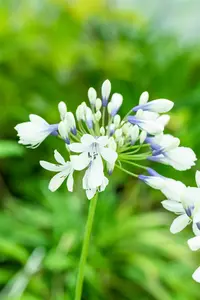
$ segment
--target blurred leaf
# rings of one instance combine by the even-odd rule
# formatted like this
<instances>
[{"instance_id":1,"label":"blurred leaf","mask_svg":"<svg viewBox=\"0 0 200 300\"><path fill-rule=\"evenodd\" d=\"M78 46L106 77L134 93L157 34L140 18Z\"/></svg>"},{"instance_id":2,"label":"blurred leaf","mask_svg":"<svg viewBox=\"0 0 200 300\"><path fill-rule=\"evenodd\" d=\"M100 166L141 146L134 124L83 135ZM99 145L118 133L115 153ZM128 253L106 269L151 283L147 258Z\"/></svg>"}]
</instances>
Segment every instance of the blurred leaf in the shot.
<instances>
[{"instance_id":1,"label":"blurred leaf","mask_svg":"<svg viewBox=\"0 0 200 300\"><path fill-rule=\"evenodd\" d=\"M24 148L16 143L15 141L0 140L0 158L4 158L16 156L21 156L24 152Z\"/></svg>"}]
</instances>

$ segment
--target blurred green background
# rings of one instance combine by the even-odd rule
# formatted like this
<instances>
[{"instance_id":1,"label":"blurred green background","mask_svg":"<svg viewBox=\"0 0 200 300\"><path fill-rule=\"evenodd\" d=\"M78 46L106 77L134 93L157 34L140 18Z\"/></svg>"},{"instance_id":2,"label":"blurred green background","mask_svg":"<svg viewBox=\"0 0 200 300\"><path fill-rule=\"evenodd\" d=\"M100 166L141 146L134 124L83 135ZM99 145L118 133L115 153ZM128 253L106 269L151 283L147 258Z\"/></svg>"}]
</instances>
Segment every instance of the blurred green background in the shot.
<instances>
[{"instance_id":1,"label":"blurred green background","mask_svg":"<svg viewBox=\"0 0 200 300\"><path fill-rule=\"evenodd\" d=\"M199 1L139 1L68 0L19 0L0 0L0 150L0 288L0 299L11 299L34 300L42 299L61 300L72 300L84 228L89 203L80 188L81 178L76 178L75 190L73 194L68 193L64 184L56 193L49 192L47 188L51 174L43 170L39 165L39 159L53 161L53 150L57 149L64 155L64 144L51 137L35 150L26 149L18 145L14 125L27 120L30 112L40 115L52 123L57 122L59 117L57 107L58 101L65 101L72 112L80 102L87 100L87 89L93 85L98 91L104 79L110 79L112 83L112 90L123 94L125 102L120 113L125 114L132 106L137 104L139 95L145 90L149 91L151 98L168 98L176 102L167 131L181 139L183 145L192 147L200 157L200 43L197 18ZM186 241L192 235L191 228L176 236L170 234L169 227L174 216L162 209L160 202L165 199L160 193L117 171L111 178L109 187L99 198L85 279L83 300L199 300L200 286L192 280L191 275L200 262L199 256L189 252ZM197 162L197 167L187 172L178 172L166 166L150 165L165 176L181 180L187 184L194 185L194 174L199 165ZM28 271L31 263L35 266L37 261L41 262L37 270Z\"/></svg>"}]
</instances>

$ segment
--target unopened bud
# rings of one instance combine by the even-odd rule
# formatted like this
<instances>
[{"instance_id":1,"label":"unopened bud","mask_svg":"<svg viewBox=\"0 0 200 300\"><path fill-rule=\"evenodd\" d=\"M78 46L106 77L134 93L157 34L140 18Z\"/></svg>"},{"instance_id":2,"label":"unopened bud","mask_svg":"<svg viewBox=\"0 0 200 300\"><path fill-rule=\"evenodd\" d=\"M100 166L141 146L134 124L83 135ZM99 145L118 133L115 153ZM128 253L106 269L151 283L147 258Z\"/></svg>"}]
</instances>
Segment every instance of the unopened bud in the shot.
<instances>
[{"instance_id":1,"label":"unopened bud","mask_svg":"<svg viewBox=\"0 0 200 300\"><path fill-rule=\"evenodd\" d=\"M67 108L66 104L62 101L58 104L58 108L62 122L64 120L67 112Z\"/></svg>"},{"instance_id":2,"label":"unopened bud","mask_svg":"<svg viewBox=\"0 0 200 300\"><path fill-rule=\"evenodd\" d=\"M89 87L88 94L89 101L92 106L94 106L96 102L97 94L96 90L92 87L90 89Z\"/></svg>"}]
</instances>

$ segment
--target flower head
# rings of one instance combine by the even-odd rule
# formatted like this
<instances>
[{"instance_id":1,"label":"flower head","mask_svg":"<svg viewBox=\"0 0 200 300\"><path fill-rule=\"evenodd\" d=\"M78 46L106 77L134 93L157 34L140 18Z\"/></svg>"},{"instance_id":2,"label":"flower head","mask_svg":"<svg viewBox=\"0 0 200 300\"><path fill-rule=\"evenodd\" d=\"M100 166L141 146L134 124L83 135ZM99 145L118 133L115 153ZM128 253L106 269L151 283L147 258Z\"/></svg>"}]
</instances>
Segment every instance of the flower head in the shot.
<instances>
[{"instance_id":1,"label":"flower head","mask_svg":"<svg viewBox=\"0 0 200 300\"><path fill-rule=\"evenodd\" d=\"M160 175L151 169L137 163L150 160L159 162L170 165L180 170L185 170L193 166L196 159L194 152L189 148L179 147L180 142L178 138L174 138L168 134L163 134L165 127L169 121L170 117L164 113L171 110L173 106L173 102L166 99L159 99L148 102L149 98L148 91L141 94L139 101L139 105L135 106L125 117L121 117L119 113L120 108L123 102L123 96L117 92L111 93L111 84L109 80L105 80L102 85L101 90L101 96L99 97L97 92L92 86L88 90L88 95L89 103L83 102L77 107L75 115L68 110L67 106L63 101L58 104L58 109L60 116L60 121L54 125L50 125L43 119L35 115L30 115L30 122L23 123L16 126L20 139L19 143L35 148L49 135L56 135L63 140L66 146L68 159L64 158L55 150L54 156L58 164L55 165L44 161L40 162L41 166L48 170L57 172L50 182L49 187L51 191L55 191L62 183L66 178L68 189L72 191L73 184L73 173L83 171L82 187L89 199L98 191L100 192L104 190L108 184L109 180L105 174L111 175L116 167L121 170L135 177L137 177L152 187L160 190L171 198L173 184L169 185L170 180ZM147 170L149 175L136 174L129 170L130 166ZM134 116L132 112L136 112Z\"/></svg>"}]
</instances>

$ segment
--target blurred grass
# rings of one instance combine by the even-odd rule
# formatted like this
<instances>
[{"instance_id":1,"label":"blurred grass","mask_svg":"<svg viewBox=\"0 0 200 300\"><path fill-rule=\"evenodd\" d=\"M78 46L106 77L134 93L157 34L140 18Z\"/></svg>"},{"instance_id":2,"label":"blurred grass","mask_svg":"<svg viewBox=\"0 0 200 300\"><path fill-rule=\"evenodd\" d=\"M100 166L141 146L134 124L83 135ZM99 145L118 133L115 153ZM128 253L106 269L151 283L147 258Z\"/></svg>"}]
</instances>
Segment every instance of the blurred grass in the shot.
<instances>
[{"instance_id":1,"label":"blurred grass","mask_svg":"<svg viewBox=\"0 0 200 300\"><path fill-rule=\"evenodd\" d=\"M82 101L86 101L88 87L93 86L99 90L102 80L110 78L114 90L124 95L123 115L137 102L140 93L145 90L149 90L151 98L162 97L171 99L176 103L168 131L180 138L183 145L192 147L199 156L200 142L200 60L199 55L200 45L181 45L177 37L163 35L159 30L152 29L151 23L134 11L118 10L101 1L80 1L68 3L64 1L0 1L0 107L1 111L0 126L0 179L1 201L0 224L0 285L4 292L18 272L22 272L29 256L39 246L43 246L47 252L40 271L32 277L21 299L72 299L88 203L79 188L80 178L77 178L76 191L73 195L69 195L64 187L53 195L47 189L47 174L42 171L38 163L40 159L51 160L55 147L64 154L64 146L51 137L35 150L26 150L17 144L16 133L13 128L18 123L27 120L29 113L37 113L53 123L58 120L57 103L64 100L72 111ZM159 202L164 199L161 194L117 172L110 182L108 191L100 197L87 268L83 299L114 299L118 300L137 299L146 300L157 299L194 300L198 299L199 286L191 280L191 275L198 263L193 253L188 252L186 241L190 233L186 232L177 236L172 236L169 232L169 226L173 216L163 211ZM166 176L177 178L190 185L194 185L194 170L180 173L164 166L154 165L157 171L161 172Z\"/></svg>"}]
</instances>

